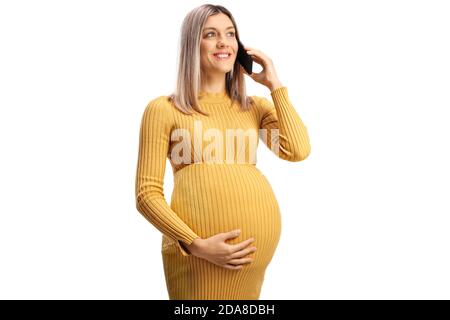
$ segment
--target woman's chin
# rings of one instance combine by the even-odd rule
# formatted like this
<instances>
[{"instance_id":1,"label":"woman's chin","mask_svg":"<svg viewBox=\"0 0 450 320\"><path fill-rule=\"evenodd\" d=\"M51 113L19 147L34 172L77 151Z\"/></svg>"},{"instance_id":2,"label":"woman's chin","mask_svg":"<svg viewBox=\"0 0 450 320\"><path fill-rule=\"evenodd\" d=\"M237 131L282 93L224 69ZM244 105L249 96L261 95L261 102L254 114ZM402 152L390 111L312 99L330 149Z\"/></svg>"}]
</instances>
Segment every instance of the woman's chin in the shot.
<instances>
[{"instance_id":1,"label":"woman's chin","mask_svg":"<svg viewBox=\"0 0 450 320\"><path fill-rule=\"evenodd\" d=\"M210 68L209 68L208 72L218 73L222 73L225 74L231 71L232 71L232 67L220 66L214 66Z\"/></svg>"},{"instance_id":2,"label":"woman's chin","mask_svg":"<svg viewBox=\"0 0 450 320\"><path fill-rule=\"evenodd\" d=\"M223 68L217 68L215 69L219 72L221 72L225 74L231 71L233 69L231 68L227 68L221 67Z\"/></svg>"}]
</instances>

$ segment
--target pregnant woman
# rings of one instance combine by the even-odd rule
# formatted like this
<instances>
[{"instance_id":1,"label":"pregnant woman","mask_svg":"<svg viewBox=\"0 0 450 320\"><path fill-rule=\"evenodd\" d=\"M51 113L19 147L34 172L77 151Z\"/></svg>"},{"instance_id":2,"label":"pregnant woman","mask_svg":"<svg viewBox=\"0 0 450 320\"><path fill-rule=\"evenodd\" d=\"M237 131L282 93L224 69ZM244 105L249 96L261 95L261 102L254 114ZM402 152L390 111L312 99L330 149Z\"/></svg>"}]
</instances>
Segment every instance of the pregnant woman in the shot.
<instances>
[{"instance_id":1,"label":"pregnant woman","mask_svg":"<svg viewBox=\"0 0 450 320\"><path fill-rule=\"evenodd\" d=\"M281 217L277 200L267 179L255 165L256 151L259 139L281 159L289 161L302 161L310 154L310 146L307 130L288 97L287 87L283 86L277 76L271 59L261 51L248 47L244 48L263 69L260 73L247 74L236 59L239 35L234 18L225 7L207 4L194 9L185 18L182 26L179 67L176 92L168 96L159 96L150 101L144 111L141 123L136 181L136 209L162 233L161 250L169 299L259 299L266 269L271 261L279 242L281 230ZM267 87L274 102L262 97L246 95L244 73L255 81ZM163 186L167 158L169 158L174 175L174 186L170 206L165 200Z\"/></svg>"}]
</instances>

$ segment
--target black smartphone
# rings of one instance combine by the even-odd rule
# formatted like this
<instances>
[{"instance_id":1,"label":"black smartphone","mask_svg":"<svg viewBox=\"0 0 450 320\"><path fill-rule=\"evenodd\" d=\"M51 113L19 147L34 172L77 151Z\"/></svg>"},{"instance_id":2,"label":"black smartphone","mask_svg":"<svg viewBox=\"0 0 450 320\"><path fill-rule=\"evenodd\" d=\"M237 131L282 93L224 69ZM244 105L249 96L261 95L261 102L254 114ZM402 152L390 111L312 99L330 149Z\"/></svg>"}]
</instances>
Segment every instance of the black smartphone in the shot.
<instances>
[{"instance_id":1,"label":"black smartphone","mask_svg":"<svg viewBox=\"0 0 450 320\"><path fill-rule=\"evenodd\" d=\"M239 39L238 41L238 48L237 59L238 61L243 67L248 74L252 74L252 68L253 60L251 56L247 54L247 53L241 41Z\"/></svg>"}]
</instances>

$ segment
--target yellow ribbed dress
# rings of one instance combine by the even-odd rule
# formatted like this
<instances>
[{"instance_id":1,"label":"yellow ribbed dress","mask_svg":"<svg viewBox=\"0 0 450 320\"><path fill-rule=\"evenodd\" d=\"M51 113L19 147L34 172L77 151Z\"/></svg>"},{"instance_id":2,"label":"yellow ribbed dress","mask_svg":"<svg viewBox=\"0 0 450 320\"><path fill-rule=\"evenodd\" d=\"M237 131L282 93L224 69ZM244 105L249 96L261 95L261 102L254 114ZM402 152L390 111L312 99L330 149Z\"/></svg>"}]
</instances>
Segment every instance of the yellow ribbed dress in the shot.
<instances>
[{"instance_id":1,"label":"yellow ribbed dress","mask_svg":"<svg viewBox=\"0 0 450 320\"><path fill-rule=\"evenodd\" d=\"M230 156L226 146L230 138L226 129L240 129L258 135L261 141L280 158L289 161L301 161L310 154L310 145L307 130L288 97L287 87L280 87L271 92L272 102L264 97L250 96L255 103L249 111L240 111L238 102L233 102L225 92L220 93L200 92L199 101L201 109L209 113L210 117L200 114L186 115L174 107L167 96L160 96L149 102L143 113L140 130L138 160L136 178L136 209L162 233L161 251L169 299L198 299L205 300L228 299L259 299L266 269L272 258L279 242L281 230L281 216L276 197L267 179L255 165L256 159L249 156L258 147L247 138L231 145L235 153ZM182 243L190 244L197 237L205 238L240 228L242 234L226 242L234 244L252 237L256 240L249 246L256 246L257 250L249 255L255 259L240 270L227 269L192 255ZM185 128L190 135L191 152L190 161L172 161L174 148L182 139L176 140L172 136L174 129ZM165 200L163 185L167 158L169 158L174 173L174 185L170 206ZM217 157L219 149L229 154ZM215 145L216 151L212 151L207 145ZM278 129L278 135L274 134L270 129Z\"/></svg>"}]
</instances>

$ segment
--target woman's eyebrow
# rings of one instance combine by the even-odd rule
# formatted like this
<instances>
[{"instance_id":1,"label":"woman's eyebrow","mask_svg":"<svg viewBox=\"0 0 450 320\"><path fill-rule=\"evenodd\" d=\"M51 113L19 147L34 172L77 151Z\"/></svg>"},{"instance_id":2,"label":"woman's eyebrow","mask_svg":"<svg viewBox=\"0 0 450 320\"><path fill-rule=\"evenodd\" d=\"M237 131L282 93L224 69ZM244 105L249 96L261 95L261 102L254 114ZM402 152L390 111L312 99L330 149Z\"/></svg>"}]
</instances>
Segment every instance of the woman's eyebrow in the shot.
<instances>
[{"instance_id":1,"label":"woman's eyebrow","mask_svg":"<svg viewBox=\"0 0 450 320\"><path fill-rule=\"evenodd\" d=\"M213 27L208 27L203 30L212 29L217 30L219 30ZM225 29L225 30L232 29L234 29L234 26L230 26Z\"/></svg>"}]
</instances>

